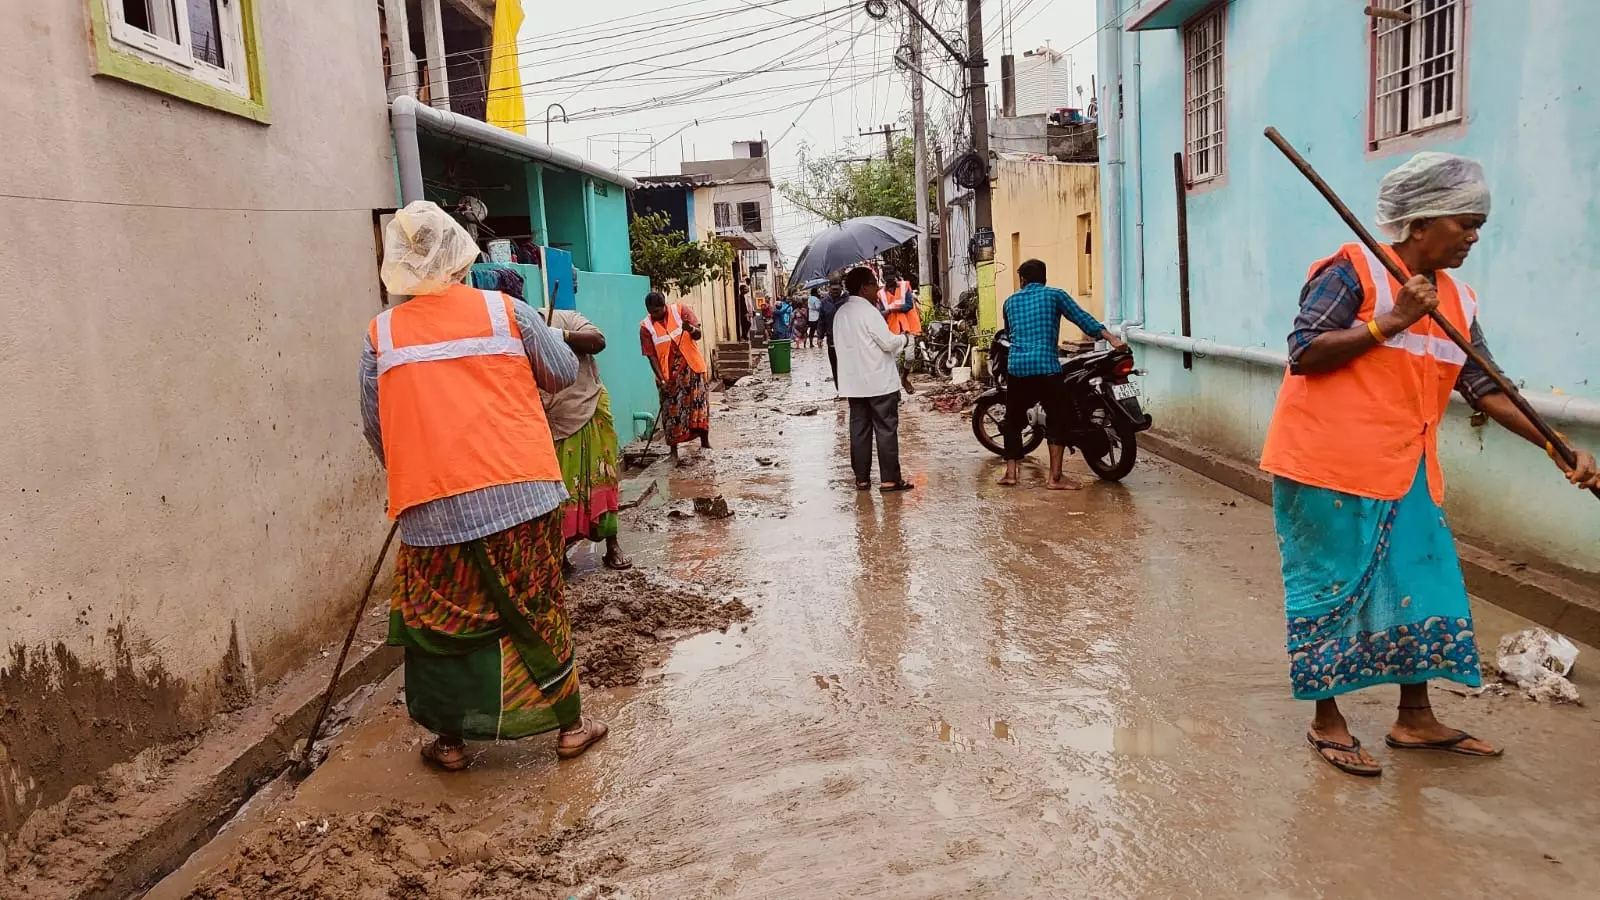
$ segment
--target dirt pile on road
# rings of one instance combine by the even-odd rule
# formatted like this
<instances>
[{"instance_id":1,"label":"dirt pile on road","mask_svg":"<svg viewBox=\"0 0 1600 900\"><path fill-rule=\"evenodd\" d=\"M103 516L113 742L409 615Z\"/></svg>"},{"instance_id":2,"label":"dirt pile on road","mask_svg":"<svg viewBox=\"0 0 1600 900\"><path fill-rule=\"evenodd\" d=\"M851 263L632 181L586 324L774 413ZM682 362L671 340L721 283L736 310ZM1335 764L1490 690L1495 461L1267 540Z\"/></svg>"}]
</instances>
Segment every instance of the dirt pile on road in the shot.
<instances>
[{"instance_id":1,"label":"dirt pile on road","mask_svg":"<svg viewBox=\"0 0 1600 900\"><path fill-rule=\"evenodd\" d=\"M597 573L570 584L565 602L573 624L580 669L580 682L587 688L605 688L638 684L648 668L663 661L675 640L704 631L726 631L730 625L748 618L752 610L736 597L720 601L685 585L637 571L618 573Z\"/></svg>"},{"instance_id":2,"label":"dirt pile on road","mask_svg":"<svg viewBox=\"0 0 1600 900\"><path fill-rule=\"evenodd\" d=\"M947 382L926 382L918 385L918 394L929 407L943 413L956 413L972 408L976 403L977 399L986 389L986 385L977 381L970 381L960 385Z\"/></svg>"},{"instance_id":3,"label":"dirt pile on road","mask_svg":"<svg viewBox=\"0 0 1600 900\"><path fill-rule=\"evenodd\" d=\"M227 865L207 877L191 895L202 900L255 900L259 898L295 898L299 900L381 900L385 898L434 898L454 900L515 897L531 900L561 900L577 896L598 900L617 896L617 890L604 882L625 867L625 860L616 853L581 859L573 848L592 832L586 824L545 836L537 823L517 817L491 831L481 830L446 803L434 808L389 806L379 810L331 818L298 816L292 809L279 816L275 826L248 837Z\"/></svg>"}]
</instances>

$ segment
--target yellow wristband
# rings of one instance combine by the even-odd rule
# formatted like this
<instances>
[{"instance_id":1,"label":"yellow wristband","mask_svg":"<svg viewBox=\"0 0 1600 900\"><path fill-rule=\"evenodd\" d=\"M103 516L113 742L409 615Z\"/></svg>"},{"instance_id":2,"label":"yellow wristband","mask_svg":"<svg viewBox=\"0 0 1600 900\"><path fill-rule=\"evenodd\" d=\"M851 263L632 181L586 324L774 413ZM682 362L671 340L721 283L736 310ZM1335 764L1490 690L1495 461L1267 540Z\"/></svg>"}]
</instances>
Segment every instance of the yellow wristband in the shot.
<instances>
[{"instance_id":1,"label":"yellow wristband","mask_svg":"<svg viewBox=\"0 0 1600 900\"><path fill-rule=\"evenodd\" d=\"M1368 330L1378 344L1382 344L1386 343L1388 339L1375 320L1368 320L1366 324Z\"/></svg>"},{"instance_id":2,"label":"yellow wristband","mask_svg":"<svg viewBox=\"0 0 1600 900\"><path fill-rule=\"evenodd\" d=\"M1545 448L1547 454L1552 460L1560 463L1561 461L1556 452L1553 442L1546 441ZM1564 443L1568 443L1568 439L1564 433L1557 431L1556 434Z\"/></svg>"}]
</instances>

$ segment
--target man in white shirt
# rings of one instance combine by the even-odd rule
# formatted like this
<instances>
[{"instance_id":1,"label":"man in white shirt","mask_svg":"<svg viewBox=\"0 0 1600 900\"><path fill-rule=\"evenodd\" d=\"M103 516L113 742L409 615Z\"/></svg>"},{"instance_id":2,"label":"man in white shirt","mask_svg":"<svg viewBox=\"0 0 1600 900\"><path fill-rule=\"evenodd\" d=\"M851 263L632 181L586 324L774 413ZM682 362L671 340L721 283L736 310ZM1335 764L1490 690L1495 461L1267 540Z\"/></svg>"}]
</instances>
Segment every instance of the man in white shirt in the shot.
<instances>
[{"instance_id":1,"label":"man in white shirt","mask_svg":"<svg viewBox=\"0 0 1600 900\"><path fill-rule=\"evenodd\" d=\"M854 267L845 277L846 298L833 316L832 334L838 359L837 387L841 396L849 399L850 415L851 459L857 490L870 490L874 438L876 443L881 480L880 491L887 493L910 490L913 486L903 480L899 462L898 421L901 384L895 357L907 347L908 336L891 334L878 305L880 287L875 274L868 267Z\"/></svg>"}]
</instances>

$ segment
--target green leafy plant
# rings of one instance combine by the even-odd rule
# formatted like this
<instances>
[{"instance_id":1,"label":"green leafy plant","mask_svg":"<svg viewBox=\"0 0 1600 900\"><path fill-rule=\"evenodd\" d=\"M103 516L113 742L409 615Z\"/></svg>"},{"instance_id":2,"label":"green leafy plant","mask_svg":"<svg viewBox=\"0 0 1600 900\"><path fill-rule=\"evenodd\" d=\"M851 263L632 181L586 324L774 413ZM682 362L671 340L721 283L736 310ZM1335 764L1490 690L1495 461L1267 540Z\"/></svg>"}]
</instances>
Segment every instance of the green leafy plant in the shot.
<instances>
[{"instance_id":1,"label":"green leafy plant","mask_svg":"<svg viewBox=\"0 0 1600 900\"><path fill-rule=\"evenodd\" d=\"M843 152L817 156L810 145L801 146L797 176L779 186L780 191L791 203L833 225L860 216L880 215L916 222L915 175L915 154L913 142L908 136L895 141L888 159L862 159ZM890 250L884 258L915 283L918 279L916 247L914 243Z\"/></svg>"},{"instance_id":2,"label":"green leafy plant","mask_svg":"<svg viewBox=\"0 0 1600 900\"><path fill-rule=\"evenodd\" d=\"M673 230L668 215L659 212L634 217L630 225L630 246L634 272L647 277L653 288L671 294L682 293L715 280L729 272L733 261L733 249L710 234L702 241L690 240L686 234Z\"/></svg>"}]
</instances>

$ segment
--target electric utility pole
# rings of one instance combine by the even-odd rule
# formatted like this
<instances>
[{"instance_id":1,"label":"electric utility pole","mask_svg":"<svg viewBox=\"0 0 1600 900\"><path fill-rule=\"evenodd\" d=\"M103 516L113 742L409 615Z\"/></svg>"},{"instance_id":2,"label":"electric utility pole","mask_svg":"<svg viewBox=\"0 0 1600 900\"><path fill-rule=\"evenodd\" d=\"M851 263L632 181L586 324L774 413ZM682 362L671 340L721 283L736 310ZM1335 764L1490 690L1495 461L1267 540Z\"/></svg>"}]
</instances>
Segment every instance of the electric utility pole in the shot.
<instances>
[{"instance_id":1,"label":"electric utility pole","mask_svg":"<svg viewBox=\"0 0 1600 900\"><path fill-rule=\"evenodd\" d=\"M966 0L968 39L967 67L969 72L969 97L973 151L979 156L986 174L990 164L987 99L986 68L982 14L983 0ZM993 252L993 222L991 192L988 178L983 178L975 191L975 216L981 253L987 231L987 257L992 260Z\"/></svg>"},{"instance_id":2,"label":"electric utility pole","mask_svg":"<svg viewBox=\"0 0 1600 900\"><path fill-rule=\"evenodd\" d=\"M886 161L893 160L893 134L904 131L904 129L885 124L879 128L859 132L859 136L863 137L880 135L885 139Z\"/></svg>"},{"instance_id":3,"label":"electric utility pole","mask_svg":"<svg viewBox=\"0 0 1600 900\"><path fill-rule=\"evenodd\" d=\"M909 17L910 58L912 65L912 119L915 156L915 196L918 233L917 239L919 287L919 305L931 304L931 285L938 282L933 269L931 250L928 180L928 164L923 75L922 29L919 19L918 0L908 0L910 11L914 14Z\"/></svg>"}]
</instances>

